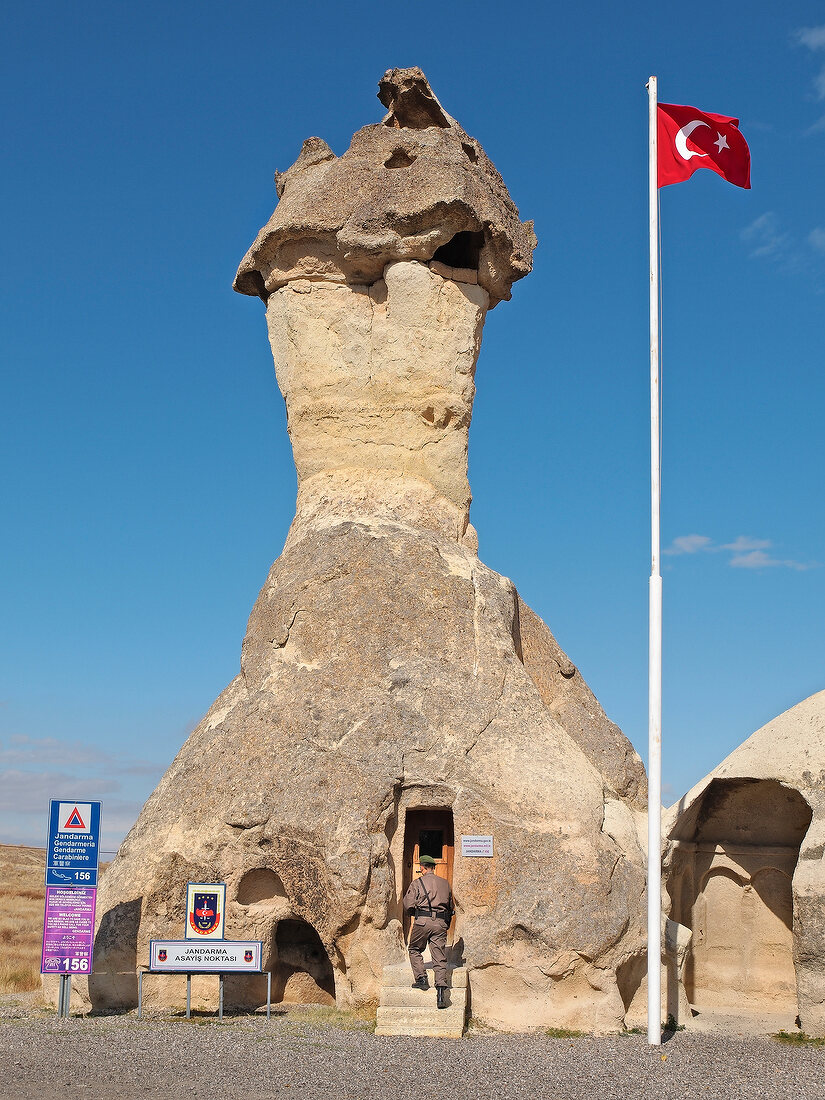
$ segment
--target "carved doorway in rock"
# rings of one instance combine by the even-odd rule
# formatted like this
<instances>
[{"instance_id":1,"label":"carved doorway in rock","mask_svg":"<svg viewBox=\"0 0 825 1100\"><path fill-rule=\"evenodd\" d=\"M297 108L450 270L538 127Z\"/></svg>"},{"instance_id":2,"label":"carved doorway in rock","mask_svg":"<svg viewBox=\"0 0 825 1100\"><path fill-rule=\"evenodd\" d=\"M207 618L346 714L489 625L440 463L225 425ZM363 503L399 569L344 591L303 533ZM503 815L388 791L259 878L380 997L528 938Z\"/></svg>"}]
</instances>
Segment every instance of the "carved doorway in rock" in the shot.
<instances>
[{"instance_id":1,"label":"carved doorway in rock","mask_svg":"<svg viewBox=\"0 0 825 1100\"><path fill-rule=\"evenodd\" d=\"M333 968L319 935L308 922L298 919L286 919L278 921L274 938L275 943L272 998L274 1002L316 1004L335 1005L335 992Z\"/></svg>"},{"instance_id":2,"label":"carved doorway in rock","mask_svg":"<svg viewBox=\"0 0 825 1100\"><path fill-rule=\"evenodd\" d=\"M402 898L413 879L419 877L418 861L422 855L429 855L436 860L435 874L448 880L452 888L454 856L454 833L453 814L451 809L420 809L407 811L405 821ZM410 916L404 913L404 931L406 936L409 930Z\"/></svg>"},{"instance_id":3,"label":"carved doorway in rock","mask_svg":"<svg viewBox=\"0 0 825 1100\"><path fill-rule=\"evenodd\" d=\"M697 897L693 910L694 921L692 950L686 974L686 987L690 1000L699 1008L749 1008L754 1010L796 1012L796 984L793 960L793 902L790 876L776 868L763 868L751 878L720 868L709 873Z\"/></svg>"},{"instance_id":4,"label":"carved doorway in rock","mask_svg":"<svg viewBox=\"0 0 825 1100\"><path fill-rule=\"evenodd\" d=\"M714 780L679 822L674 839L676 843L668 886L673 902L672 917L693 931L685 972L685 988L691 1004L699 1010L755 1011L797 1013L796 980L793 958L793 902L792 881L802 841L812 818L810 807L798 792L772 780L738 779Z\"/></svg>"}]
</instances>

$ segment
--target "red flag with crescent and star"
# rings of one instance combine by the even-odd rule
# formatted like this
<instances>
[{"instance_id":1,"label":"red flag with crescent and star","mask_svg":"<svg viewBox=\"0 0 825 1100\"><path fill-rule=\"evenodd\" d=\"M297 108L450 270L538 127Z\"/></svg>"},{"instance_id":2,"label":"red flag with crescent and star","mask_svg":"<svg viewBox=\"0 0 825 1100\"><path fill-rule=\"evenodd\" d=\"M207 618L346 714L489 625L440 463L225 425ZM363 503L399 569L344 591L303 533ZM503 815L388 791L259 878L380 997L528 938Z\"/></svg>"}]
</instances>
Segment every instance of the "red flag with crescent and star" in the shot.
<instances>
[{"instance_id":1,"label":"red flag with crescent and star","mask_svg":"<svg viewBox=\"0 0 825 1100\"><path fill-rule=\"evenodd\" d=\"M746 141L739 129L739 120L724 115L702 112L690 106L659 103L657 132L658 152L658 188L686 180L699 168L711 169L733 185L750 189L750 152Z\"/></svg>"}]
</instances>

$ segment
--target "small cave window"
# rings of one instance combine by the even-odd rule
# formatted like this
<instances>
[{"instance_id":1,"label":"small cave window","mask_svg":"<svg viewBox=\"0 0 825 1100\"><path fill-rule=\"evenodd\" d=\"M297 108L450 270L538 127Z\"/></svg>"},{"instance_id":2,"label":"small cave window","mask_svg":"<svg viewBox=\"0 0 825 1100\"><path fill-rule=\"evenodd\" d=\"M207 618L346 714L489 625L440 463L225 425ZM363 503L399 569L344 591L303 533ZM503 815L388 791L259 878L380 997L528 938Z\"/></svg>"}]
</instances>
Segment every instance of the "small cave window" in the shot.
<instances>
[{"instance_id":1,"label":"small cave window","mask_svg":"<svg viewBox=\"0 0 825 1100\"><path fill-rule=\"evenodd\" d=\"M279 876L273 871L268 868L257 868L251 870L244 875L239 884L237 898L239 904L244 905L264 904L287 896L284 886Z\"/></svg>"},{"instance_id":2,"label":"small cave window","mask_svg":"<svg viewBox=\"0 0 825 1100\"><path fill-rule=\"evenodd\" d=\"M404 149L399 147L395 149L389 158L384 162L384 166L389 169L404 168L410 167L418 157L409 153Z\"/></svg>"},{"instance_id":3,"label":"small cave window","mask_svg":"<svg viewBox=\"0 0 825 1100\"><path fill-rule=\"evenodd\" d=\"M470 144L462 141L462 149L468 158L472 163L476 163L478 160L478 155L476 149Z\"/></svg>"},{"instance_id":4,"label":"small cave window","mask_svg":"<svg viewBox=\"0 0 825 1100\"><path fill-rule=\"evenodd\" d=\"M266 288L263 276L259 271L251 271L246 274L246 282L253 292L266 304L268 300L269 294Z\"/></svg>"},{"instance_id":5,"label":"small cave window","mask_svg":"<svg viewBox=\"0 0 825 1100\"><path fill-rule=\"evenodd\" d=\"M453 268L459 268L477 270L480 252L484 242L484 235L480 232L463 231L454 235L448 242L437 249L432 259Z\"/></svg>"}]
</instances>

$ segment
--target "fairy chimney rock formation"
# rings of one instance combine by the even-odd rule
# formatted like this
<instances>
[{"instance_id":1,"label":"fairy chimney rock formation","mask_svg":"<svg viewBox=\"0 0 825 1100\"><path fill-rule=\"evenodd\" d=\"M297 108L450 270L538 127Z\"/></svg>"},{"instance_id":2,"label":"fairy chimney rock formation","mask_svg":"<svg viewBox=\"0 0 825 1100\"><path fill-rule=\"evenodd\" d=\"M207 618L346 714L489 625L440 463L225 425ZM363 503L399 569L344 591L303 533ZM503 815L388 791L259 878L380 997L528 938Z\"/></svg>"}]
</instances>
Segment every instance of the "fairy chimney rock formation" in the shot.
<instances>
[{"instance_id":1,"label":"fairy chimney rock formation","mask_svg":"<svg viewBox=\"0 0 825 1100\"><path fill-rule=\"evenodd\" d=\"M340 517L342 507L404 519L462 537L467 529L470 495L467 477L467 444L474 393L474 371L487 309L509 296L512 283L529 272L535 240L531 222L523 224L501 178L479 144L442 110L420 69L390 70L380 83L379 98L389 110L383 121L356 132L348 150L338 158L320 138L308 138L294 166L276 177L279 203L239 267L235 289L264 298L278 381L285 398L299 484L298 519L324 511Z\"/></svg>"},{"instance_id":2,"label":"fairy chimney rock formation","mask_svg":"<svg viewBox=\"0 0 825 1100\"><path fill-rule=\"evenodd\" d=\"M136 966L145 960L149 939L180 936L185 882L227 882L226 936L264 940L264 965L275 972L275 999L334 1000L340 1005L376 1003L383 966L404 960L401 898L411 873L413 824L437 819L457 901L454 954L469 966L474 1015L498 1026L618 1027L634 994L643 946L644 860L638 837L646 790L642 764L541 620L520 600L512 583L481 564L468 518L467 443L474 392L474 372L485 316L529 270L535 238L481 147L443 110L419 69L389 71L379 85L386 118L359 131L339 158L317 137L306 142L295 165L277 177L278 205L238 269L236 289L262 297L298 475L296 517L252 611L242 649L241 670L180 750L103 879L91 999L99 1009L134 1003ZM493 857L461 856L460 836L492 835ZM249 983L236 998L264 996Z\"/></svg>"}]
</instances>

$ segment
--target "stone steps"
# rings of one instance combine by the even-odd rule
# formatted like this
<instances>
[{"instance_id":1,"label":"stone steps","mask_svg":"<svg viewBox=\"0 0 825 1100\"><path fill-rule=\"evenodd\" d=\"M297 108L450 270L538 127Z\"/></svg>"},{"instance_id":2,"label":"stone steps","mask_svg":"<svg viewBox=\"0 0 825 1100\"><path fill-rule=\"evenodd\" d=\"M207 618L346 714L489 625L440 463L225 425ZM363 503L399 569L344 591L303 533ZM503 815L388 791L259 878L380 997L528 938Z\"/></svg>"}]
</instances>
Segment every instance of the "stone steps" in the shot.
<instances>
[{"instance_id":1,"label":"stone steps","mask_svg":"<svg viewBox=\"0 0 825 1100\"><path fill-rule=\"evenodd\" d=\"M459 1038L463 1035L467 1005L468 981L466 968L460 967L448 969L447 1009L437 1009L432 963L427 965L427 972L431 987L425 991L412 988L412 973L408 964L384 967L380 1000L377 1016L376 1035L390 1036L395 1035Z\"/></svg>"},{"instance_id":2,"label":"stone steps","mask_svg":"<svg viewBox=\"0 0 825 1100\"><path fill-rule=\"evenodd\" d=\"M382 981L382 988L397 987L411 989L413 978L409 963L388 965L383 968ZM466 989L469 985L467 968L461 966L451 967L448 962L448 983L453 989L462 988ZM432 988L434 986L434 977L433 964L429 960L425 964L428 979Z\"/></svg>"}]
</instances>

